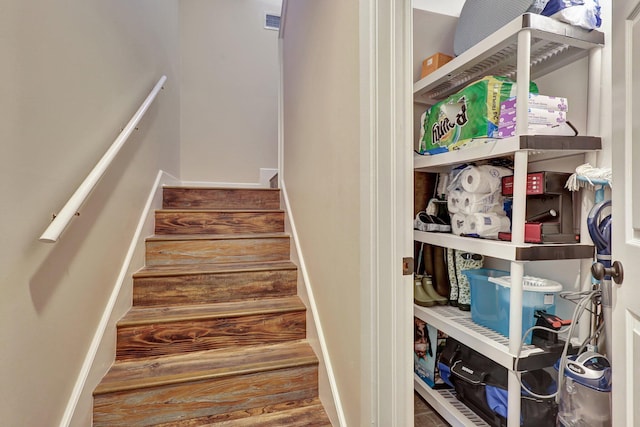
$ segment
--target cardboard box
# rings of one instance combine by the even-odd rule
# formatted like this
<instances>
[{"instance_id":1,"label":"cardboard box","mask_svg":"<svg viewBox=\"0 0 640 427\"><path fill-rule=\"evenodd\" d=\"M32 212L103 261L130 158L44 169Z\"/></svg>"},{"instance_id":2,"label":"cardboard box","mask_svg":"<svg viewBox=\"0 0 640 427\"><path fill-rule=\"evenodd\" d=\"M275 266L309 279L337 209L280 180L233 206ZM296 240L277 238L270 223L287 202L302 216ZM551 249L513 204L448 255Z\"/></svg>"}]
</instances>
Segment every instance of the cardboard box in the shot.
<instances>
[{"instance_id":1,"label":"cardboard box","mask_svg":"<svg viewBox=\"0 0 640 427\"><path fill-rule=\"evenodd\" d=\"M418 376L422 380L429 386L433 388L446 388L448 387L440 376L438 365L438 358L444 346L445 348L447 335L418 318L414 316L414 371Z\"/></svg>"},{"instance_id":2,"label":"cardboard box","mask_svg":"<svg viewBox=\"0 0 640 427\"><path fill-rule=\"evenodd\" d=\"M529 93L528 102L528 108L536 108L555 111L568 111L568 102L567 98L550 96L542 95L533 93ZM516 98L514 97L502 102L501 109L516 109Z\"/></svg>"},{"instance_id":3,"label":"cardboard box","mask_svg":"<svg viewBox=\"0 0 640 427\"><path fill-rule=\"evenodd\" d=\"M555 124L566 122L566 112L540 109L536 108L529 108L527 112L529 125L557 125ZM516 109L507 109L501 108L499 123L499 127L504 127L515 124L517 111Z\"/></svg>"},{"instance_id":4,"label":"cardboard box","mask_svg":"<svg viewBox=\"0 0 640 427\"><path fill-rule=\"evenodd\" d=\"M442 53L436 53L423 61L422 66L421 78L425 77L453 59L453 57Z\"/></svg>"},{"instance_id":5,"label":"cardboard box","mask_svg":"<svg viewBox=\"0 0 640 427\"><path fill-rule=\"evenodd\" d=\"M526 133L533 135L546 135L569 136L577 136L577 131L567 122L550 125L529 124ZM501 123L495 136L497 138L508 138L516 135L516 124L512 123L505 125Z\"/></svg>"}]
</instances>

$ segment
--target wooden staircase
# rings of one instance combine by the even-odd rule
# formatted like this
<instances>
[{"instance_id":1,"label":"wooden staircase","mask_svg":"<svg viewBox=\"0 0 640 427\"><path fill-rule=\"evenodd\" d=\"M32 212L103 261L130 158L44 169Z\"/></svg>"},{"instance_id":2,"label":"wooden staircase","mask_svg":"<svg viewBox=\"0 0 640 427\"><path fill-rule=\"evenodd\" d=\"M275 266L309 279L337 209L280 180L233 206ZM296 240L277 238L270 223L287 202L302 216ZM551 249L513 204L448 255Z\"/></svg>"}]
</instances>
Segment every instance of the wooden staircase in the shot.
<instances>
[{"instance_id":1,"label":"wooden staircase","mask_svg":"<svg viewBox=\"0 0 640 427\"><path fill-rule=\"evenodd\" d=\"M116 361L94 392L93 426L190 426L332 426L318 398L318 360L306 340L305 307L297 296L297 267L290 261L289 238L284 232L284 213L279 209L280 195L277 189L220 189L164 187L163 210L156 212L155 235L146 240L146 266L134 275L133 307L117 324Z\"/></svg>"}]
</instances>

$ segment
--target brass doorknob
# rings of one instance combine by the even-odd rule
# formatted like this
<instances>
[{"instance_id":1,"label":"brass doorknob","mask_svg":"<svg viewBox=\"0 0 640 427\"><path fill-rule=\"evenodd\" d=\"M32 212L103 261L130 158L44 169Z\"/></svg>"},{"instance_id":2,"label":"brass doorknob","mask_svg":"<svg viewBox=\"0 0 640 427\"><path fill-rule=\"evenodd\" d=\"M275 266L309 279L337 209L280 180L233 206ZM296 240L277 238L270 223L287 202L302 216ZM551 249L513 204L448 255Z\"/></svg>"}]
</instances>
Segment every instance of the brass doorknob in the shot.
<instances>
[{"instance_id":1,"label":"brass doorknob","mask_svg":"<svg viewBox=\"0 0 640 427\"><path fill-rule=\"evenodd\" d=\"M592 264L591 268L592 276L598 280L602 280L607 276L611 276L616 284L621 284L623 280L624 276L623 267L619 261L615 261L612 266L607 268L603 264L599 262Z\"/></svg>"}]
</instances>

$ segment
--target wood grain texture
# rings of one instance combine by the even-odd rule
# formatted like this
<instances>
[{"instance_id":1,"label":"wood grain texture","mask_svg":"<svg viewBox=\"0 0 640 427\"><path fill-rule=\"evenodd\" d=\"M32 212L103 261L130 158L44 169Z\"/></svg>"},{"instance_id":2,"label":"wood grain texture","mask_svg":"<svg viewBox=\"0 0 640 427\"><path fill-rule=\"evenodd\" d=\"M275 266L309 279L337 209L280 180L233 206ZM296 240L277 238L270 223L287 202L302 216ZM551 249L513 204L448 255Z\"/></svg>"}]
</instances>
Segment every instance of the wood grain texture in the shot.
<instances>
[{"instance_id":1,"label":"wood grain texture","mask_svg":"<svg viewBox=\"0 0 640 427\"><path fill-rule=\"evenodd\" d=\"M288 235L268 234L262 235L254 234L235 237L227 235L167 236L163 239L157 236L146 240L146 265L206 263L217 262L225 263L232 262L281 261L290 259L290 240Z\"/></svg>"},{"instance_id":2,"label":"wood grain texture","mask_svg":"<svg viewBox=\"0 0 640 427\"><path fill-rule=\"evenodd\" d=\"M124 360L143 357L151 357L227 347L235 347L302 339L306 336L306 316L304 310L295 312L259 314L254 314L237 317L226 317L192 320L183 320L143 325L119 326L117 331L116 360Z\"/></svg>"},{"instance_id":3,"label":"wood grain texture","mask_svg":"<svg viewBox=\"0 0 640 427\"><path fill-rule=\"evenodd\" d=\"M94 395L153 387L191 381L215 378L265 371L287 367L311 365L318 363L318 359L306 340L298 340L272 344L248 346L241 348L228 348L171 355L162 357L120 361L116 362L105 376L100 385L94 390Z\"/></svg>"},{"instance_id":4,"label":"wood grain texture","mask_svg":"<svg viewBox=\"0 0 640 427\"><path fill-rule=\"evenodd\" d=\"M271 233L284 231L284 211L226 211L220 210L216 211L190 210L164 210L155 212L155 234L214 234Z\"/></svg>"},{"instance_id":5,"label":"wood grain texture","mask_svg":"<svg viewBox=\"0 0 640 427\"><path fill-rule=\"evenodd\" d=\"M168 323L177 321L219 318L239 317L247 315L304 311L306 308L297 295L283 298L246 301L235 301L213 304L206 304L183 306L145 307L134 307L118 322L118 326L128 327L132 326L166 322Z\"/></svg>"},{"instance_id":6,"label":"wood grain texture","mask_svg":"<svg viewBox=\"0 0 640 427\"><path fill-rule=\"evenodd\" d=\"M133 306L152 306L198 304L280 297L295 295L297 284L297 268L291 263L264 263L262 269L245 267L241 264L235 269L231 268L216 270L212 268L208 269L189 269L189 266L183 268L181 272L172 271L163 276L159 274L134 276L133 295Z\"/></svg>"},{"instance_id":7,"label":"wood grain texture","mask_svg":"<svg viewBox=\"0 0 640 427\"><path fill-rule=\"evenodd\" d=\"M163 187L163 209L279 209L280 205L280 189L249 189L227 188L197 188L175 187Z\"/></svg>"},{"instance_id":8,"label":"wood grain texture","mask_svg":"<svg viewBox=\"0 0 640 427\"><path fill-rule=\"evenodd\" d=\"M146 240L146 266L133 275L133 308L117 323L116 361L94 392L94 426L140 426L185 427L208 426L331 426L318 398L318 360L306 338L306 308L297 294L298 267L290 261L290 238L284 232L284 213L279 210L280 190L182 188L168 187L164 189L164 210L156 212L156 234Z\"/></svg>"},{"instance_id":9,"label":"wood grain texture","mask_svg":"<svg viewBox=\"0 0 640 427\"><path fill-rule=\"evenodd\" d=\"M239 419L207 424L208 427L276 427L280 426L295 427L330 427L331 424L321 403L316 404L283 411L262 414L248 418Z\"/></svg>"},{"instance_id":10,"label":"wood grain texture","mask_svg":"<svg viewBox=\"0 0 640 427\"><path fill-rule=\"evenodd\" d=\"M153 427L196 427L215 426L219 423L224 422L233 423L237 421L246 420L251 421L263 415L283 411L287 411L308 406L313 406L321 404L318 398L311 398L285 402L255 408L251 408L204 417L159 424ZM282 427L288 424L278 424Z\"/></svg>"},{"instance_id":11,"label":"wood grain texture","mask_svg":"<svg viewBox=\"0 0 640 427\"><path fill-rule=\"evenodd\" d=\"M152 388L103 394L94 397L94 426L125 426L129 427L155 425L190 418L198 418L242 410L246 408L256 408L268 406L283 402L312 398L317 396L317 366L309 366L283 369L237 376L219 378Z\"/></svg>"},{"instance_id":12,"label":"wood grain texture","mask_svg":"<svg viewBox=\"0 0 640 427\"><path fill-rule=\"evenodd\" d=\"M142 277L161 277L173 275L196 274L219 273L243 271L256 271L282 269L288 268L293 269L298 268L295 264L288 260L286 261L251 262L245 263L202 263L184 266L180 264L174 265L168 265L146 266L133 274L134 279Z\"/></svg>"}]
</instances>

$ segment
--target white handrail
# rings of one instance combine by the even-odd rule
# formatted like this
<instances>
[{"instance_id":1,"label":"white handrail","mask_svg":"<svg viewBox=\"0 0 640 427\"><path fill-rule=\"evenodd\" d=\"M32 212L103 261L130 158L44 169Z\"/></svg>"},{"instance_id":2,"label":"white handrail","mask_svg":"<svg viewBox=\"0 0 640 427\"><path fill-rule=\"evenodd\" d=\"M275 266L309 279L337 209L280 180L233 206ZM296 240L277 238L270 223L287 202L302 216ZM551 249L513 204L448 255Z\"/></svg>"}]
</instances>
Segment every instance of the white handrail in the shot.
<instances>
[{"instance_id":1,"label":"white handrail","mask_svg":"<svg viewBox=\"0 0 640 427\"><path fill-rule=\"evenodd\" d=\"M122 131L115 140L111 146L78 188L65 205L60 212L56 215L39 240L46 243L55 243L68 225L73 217L77 215L80 208L95 186L99 181L146 112L160 90L166 80L166 76L162 76L156 84L145 100Z\"/></svg>"}]
</instances>

